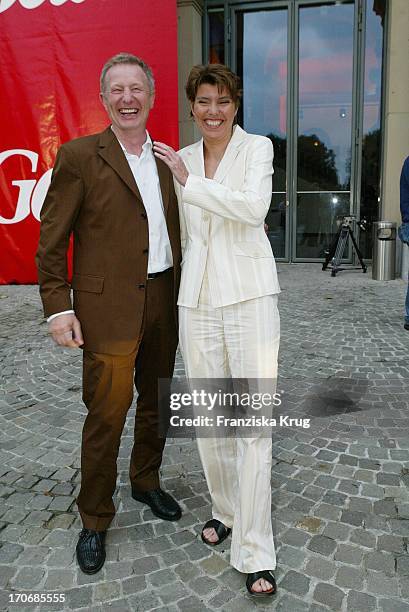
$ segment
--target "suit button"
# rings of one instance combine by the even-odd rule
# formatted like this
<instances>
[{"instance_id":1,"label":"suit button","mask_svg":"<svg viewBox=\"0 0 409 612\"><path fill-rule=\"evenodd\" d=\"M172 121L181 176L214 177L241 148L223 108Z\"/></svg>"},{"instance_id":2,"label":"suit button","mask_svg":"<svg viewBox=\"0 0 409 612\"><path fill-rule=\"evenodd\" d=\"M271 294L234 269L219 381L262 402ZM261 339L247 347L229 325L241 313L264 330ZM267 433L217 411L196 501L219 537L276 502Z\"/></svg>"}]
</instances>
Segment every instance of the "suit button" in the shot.
<instances>
[{"instance_id":1,"label":"suit button","mask_svg":"<svg viewBox=\"0 0 409 612\"><path fill-rule=\"evenodd\" d=\"M207 245L207 241L205 241L207 240L203 241L203 246L206 247Z\"/></svg>"},{"instance_id":2,"label":"suit button","mask_svg":"<svg viewBox=\"0 0 409 612\"><path fill-rule=\"evenodd\" d=\"M147 219L147 217L146 213L141 213L141 216L143 219Z\"/></svg>"},{"instance_id":3,"label":"suit button","mask_svg":"<svg viewBox=\"0 0 409 612\"><path fill-rule=\"evenodd\" d=\"M209 214L205 213L203 216L203 220L207 222L207 220L208 222L210 218Z\"/></svg>"},{"instance_id":4,"label":"suit button","mask_svg":"<svg viewBox=\"0 0 409 612\"><path fill-rule=\"evenodd\" d=\"M142 250L143 254L148 254L149 250L148 248Z\"/></svg>"},{"instance_id":5,"label":"suit button","mask_svg":"<svg viewBox=\"0 0 409 612\"><path fill-rule=\"evenodd\" d=\"M140 289L145 289L145 284L141 283L142 284L138 284L137 287Z\"/></svg>"}]
</instances>

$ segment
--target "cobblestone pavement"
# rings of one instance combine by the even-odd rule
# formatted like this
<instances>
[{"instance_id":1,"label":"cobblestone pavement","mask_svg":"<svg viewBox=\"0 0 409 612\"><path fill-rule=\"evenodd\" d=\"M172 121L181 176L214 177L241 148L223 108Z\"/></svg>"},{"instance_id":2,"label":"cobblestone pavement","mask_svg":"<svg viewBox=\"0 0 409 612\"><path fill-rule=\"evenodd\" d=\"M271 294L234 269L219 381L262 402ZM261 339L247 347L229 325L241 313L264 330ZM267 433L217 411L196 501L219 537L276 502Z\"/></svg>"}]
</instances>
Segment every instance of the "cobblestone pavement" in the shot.
<instances>
[{"instance_id":1,"label":"cobblestone pavement","mask_svg":"<svg viewBox=\"0 0 409 612\"><path fill-rule=\"evenodd\" d=\"M220 610L234 612L258 609L285 612L364 611L409 612L409 424L408 419L409 333L403 330L404 281L376 282L359 271L343 271L334 279L318 265L280 265L282 334L279 386L283 399L282 413L312 418L311 429L280 427L274 431L272 488L273 494L273 518L278 554L278 593L273 600L251 601L244 588L244 578L229 566L229 539L222 550L208 548L200 542L199 529L210 516L209 499L194 441L187 439L168 440L162 472L164 486L180 500L185 514L177 524L157 520L147 508L131 499L127 478L128 457L132 441L132 411L127 422L119 456L120 479L116 496L118 513L107 537L107 561L102 572L90 577L79 572L73 554L80 525L74 503L79 481L79 449L81 426L85 411L80 398L81 353L55 348L47 337L36 287L0 286L0 530L0 586L3 590L3 609L51 610L184 611ZM20 594L65 594L65 604L8 604L9 596ZM182 374L183 366L179 357L176 372Z\"/></svg>"}]
</instances>

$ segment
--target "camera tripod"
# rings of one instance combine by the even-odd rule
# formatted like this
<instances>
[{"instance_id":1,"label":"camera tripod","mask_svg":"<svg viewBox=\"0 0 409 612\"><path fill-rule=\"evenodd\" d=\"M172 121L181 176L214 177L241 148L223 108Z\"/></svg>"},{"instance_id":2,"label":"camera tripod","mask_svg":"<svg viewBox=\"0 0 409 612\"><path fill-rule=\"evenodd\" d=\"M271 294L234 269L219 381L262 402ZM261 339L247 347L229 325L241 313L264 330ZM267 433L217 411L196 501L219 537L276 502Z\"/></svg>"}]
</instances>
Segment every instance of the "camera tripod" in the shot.
<instances>
[{"instance_id":1,"label":"camera tripod","mask_svg":"<svg viewBox=\"0 0 409 612\"><path fill-rule=\"evenodd\" d=\"M326 257L321 270L326 270L331 261L331 276L335 277L338 271L347 269L340 267L340 263L342 258L349 238L350 237L362 269L366 274L367 268L363 260L362 254L358 246L351 227L352 223L355 218L354 216L343 216L340 227L331 246L326 254ZM361 229L365 230L365 221L363 221L358 225L364 225Z\"/></svg>"}]
</instances>

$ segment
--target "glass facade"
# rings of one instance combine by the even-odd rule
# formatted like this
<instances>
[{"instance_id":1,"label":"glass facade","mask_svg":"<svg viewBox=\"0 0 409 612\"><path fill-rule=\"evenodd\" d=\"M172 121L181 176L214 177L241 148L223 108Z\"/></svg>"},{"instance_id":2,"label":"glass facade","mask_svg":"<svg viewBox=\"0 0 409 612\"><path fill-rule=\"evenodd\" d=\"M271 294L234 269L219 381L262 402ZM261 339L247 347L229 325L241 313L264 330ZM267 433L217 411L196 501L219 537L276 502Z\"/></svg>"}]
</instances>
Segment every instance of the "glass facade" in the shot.
<instances>
[{"instance_id":1,"label":"glass facade","mask_svg":"<svg viewBox=\"0 0 409 612\"><path fill-rule=\"evenodd\" d=\"M378 217L380 180L383 25L386 0L330 0L319 2L296 0L242 3L233 0L225 4L227 11L208 2L208 61L221 61L221 57L230 59L230 64L243 80L243 101L238 122L248 131L265 135L273 141L275 152L272 202L266 221L269 227L268 234L277 258L293 261L322 260L337 231L340 216L352 213L372 221ZM371 231L359 235L359 243L365 257L371 257Z\"/></svg>"}]
</instances>

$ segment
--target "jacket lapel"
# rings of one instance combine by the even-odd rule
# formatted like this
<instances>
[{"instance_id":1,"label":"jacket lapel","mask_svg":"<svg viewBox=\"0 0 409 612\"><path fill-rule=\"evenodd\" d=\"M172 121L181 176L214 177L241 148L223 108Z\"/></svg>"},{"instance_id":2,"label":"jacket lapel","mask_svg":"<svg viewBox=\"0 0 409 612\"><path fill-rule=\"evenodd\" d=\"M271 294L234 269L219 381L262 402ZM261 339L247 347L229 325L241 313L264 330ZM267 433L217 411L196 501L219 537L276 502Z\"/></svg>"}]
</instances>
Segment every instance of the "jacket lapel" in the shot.
<instances>
[{"instance_id":1,"label":"jacket lapel","mask_svg":"<svg viewBox=\"0 0 409 612\"><path fill-rule=\"evenodd\" d=\"M165 217L166 218L167 211L169 206L170 190L170 184L169 186L170 178L170 171L167 167L165 163L161 160L155 157L156 164L159 178L160 187L161 191Z\"/></svg>"},{"instance_id":2,"label":"jacket lapel","mask_svg":"<svg viewBox=\"0 0 409 612\"><path fill-rule=\"evenodd\" d=\"M120 177L143 205L142 198L129 165L118 141L110 127L100 135L99 148L99 154L113 169Z\"/></svg>"},{"instance_id":3,"label":"jacket lapel","mask_svg":"<svg viewBox=\"0 0 409 612\"><path fill-rule=\"evenodd\" d=\"M234 162L239 152L241 146L245 139L246 133L239 127L241 126L236 125L231 139L221 160L214 176L214 180L221 184L228 173Z\"/></svg>"},{"instance_id":4,"label":"jacket lapel","mask_svg":"<svg viewBox=\"0 0 409 612\"><path fill-rule=\"evenodd\" d=\"M186 156L184 158L188 171L197 176L205 177L204 161L203 152L203 139L200 139L198 142L191 146L187 152Z\"/></svg>"}]
</instances>

